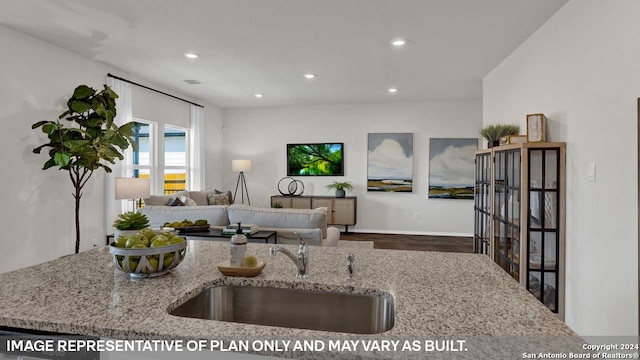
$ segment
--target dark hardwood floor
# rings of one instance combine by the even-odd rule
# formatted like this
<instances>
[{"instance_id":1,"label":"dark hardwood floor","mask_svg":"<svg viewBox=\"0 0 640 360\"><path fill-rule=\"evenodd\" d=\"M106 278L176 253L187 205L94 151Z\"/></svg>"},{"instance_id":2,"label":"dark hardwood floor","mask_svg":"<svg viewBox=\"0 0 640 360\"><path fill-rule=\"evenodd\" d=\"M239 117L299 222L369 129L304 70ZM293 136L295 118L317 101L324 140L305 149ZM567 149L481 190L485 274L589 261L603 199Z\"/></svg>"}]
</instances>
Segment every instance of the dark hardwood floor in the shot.
<instances>
[{"instance_id":1,"label":"dark hardwood floor","mask_svg":"<svg viewBox=\"0 0 640 360\"><path fill-rule=\"evenodd\" d=\"M381 249L410 250L423 251L433 251L448 252L473 253L473 242L472 237L439 236L419 235L385 234L349 232L351 233L341 233L340 240L355 241L374 241L374 249Z\"/></svg>"}]
</instances>

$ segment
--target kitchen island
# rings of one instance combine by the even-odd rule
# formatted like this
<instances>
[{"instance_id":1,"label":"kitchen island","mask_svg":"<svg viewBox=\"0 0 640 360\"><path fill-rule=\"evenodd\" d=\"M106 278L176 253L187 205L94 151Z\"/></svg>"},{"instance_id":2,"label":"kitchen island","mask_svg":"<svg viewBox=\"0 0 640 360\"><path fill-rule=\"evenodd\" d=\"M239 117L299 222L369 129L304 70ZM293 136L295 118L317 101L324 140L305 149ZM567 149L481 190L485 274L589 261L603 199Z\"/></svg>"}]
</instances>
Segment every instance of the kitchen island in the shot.
<instances>
[{"instance_id":1,"label":"kitchen island","mask_svg":"<svg viewBox=\"0 0 640 360\"><path fill-rule=\"evenodd\" d=\"M296 269L291 260L282 255L272 257L266 244L249 244L247 254L253 254L267 263L261 275L253 278L225 277L216 269L218 264L229 258L229 243L189 240L185 260L169 273L155 278L132 279L115 268L107 246L0 275L0 326L117 339L308 339L414 339L418 340L444 338L504 339L559 338L576 339L575 333L495 264L486 255L411 251L310 247L310 268L308 279L295 279ZM284 287L320 291L366 293L384 292L392 295L395 305L395 325L391 330L376 335L357 335L196 319L174 316L167 313L202 290L213 285L242 285ZM313 358L335 358L337 354L327 357L327 352L310 353L270 352L267 355ZM346 252L353 252L356 260L355 281L347 281ZM346 351L339 355L344 358L361 358L361 353ZM390 358L390 353L366 353L374 358ZM391 356L401 358L411 353L403 352ZM282 246L295 252L296 246Z\"/></svg>"}]
</instances>

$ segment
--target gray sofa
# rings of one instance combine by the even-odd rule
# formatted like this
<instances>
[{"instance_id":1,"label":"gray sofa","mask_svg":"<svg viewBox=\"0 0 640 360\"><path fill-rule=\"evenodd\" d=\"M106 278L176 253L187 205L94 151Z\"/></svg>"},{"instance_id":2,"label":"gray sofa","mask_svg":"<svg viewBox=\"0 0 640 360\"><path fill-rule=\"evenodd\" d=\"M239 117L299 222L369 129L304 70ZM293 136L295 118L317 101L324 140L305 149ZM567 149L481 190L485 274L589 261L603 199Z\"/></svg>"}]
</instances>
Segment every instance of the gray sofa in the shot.
<instances>
[{"instance_id":1,"label":"gray sofa","mask_svg":"<svg viewBox=\"0 0 640 360\"><path fill-rule=\"evenodd\" d=\"M164 205L172 200L172 195L145 200L145 206L137 210L142 214L146 215L152 227L161 226L167 222L180 221L187 219L193 221L200 219L206 219L213 228L222 228L231 223L241 222L245 224L255 224L262 230L277 231L277 243L288 244L297 244L296 232L310 245L323 246L337 246L340 235L340 231L335 227L327 226L327 219L326 208L310 209L297 209L267 208L236 204L230 205L216 205L200 204L189 206L170 206ZM201 204L206 197L200 192L183 192L172 194L173 198L186 196L195 201L183 200L192 204L199 200Z\"/></svg>"}]
</instances>

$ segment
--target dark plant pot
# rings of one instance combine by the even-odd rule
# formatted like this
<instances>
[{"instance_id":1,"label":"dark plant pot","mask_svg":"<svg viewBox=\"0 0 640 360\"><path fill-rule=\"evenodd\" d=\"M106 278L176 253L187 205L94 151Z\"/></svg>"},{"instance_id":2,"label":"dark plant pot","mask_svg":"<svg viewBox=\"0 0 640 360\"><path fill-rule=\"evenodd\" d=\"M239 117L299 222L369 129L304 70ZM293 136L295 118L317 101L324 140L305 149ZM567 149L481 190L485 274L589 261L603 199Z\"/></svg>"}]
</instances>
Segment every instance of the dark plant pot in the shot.
<instances>
[{"instance_id":1,"label":"dark plant pot","mask_svg":"<svg viewBox=\"0 0 640 360\"><path fill-rule=\"evenodd\" d=\"M335 195L338 198L344 198L346 194L345 190L343 189L338 189L340 190L336 190Z\"/></svg>"},{"instance_id":2,"label":"dark plant pot","mask_svg":"<svg viewBox=\"0 0 640 360\"><path fill-rule=\"evenodd\" d=\"M499 140L494 140L492 141L488 141L488 148L492 148L493 147L501 145L499 144Z\"/></svg>"}]
</instances>

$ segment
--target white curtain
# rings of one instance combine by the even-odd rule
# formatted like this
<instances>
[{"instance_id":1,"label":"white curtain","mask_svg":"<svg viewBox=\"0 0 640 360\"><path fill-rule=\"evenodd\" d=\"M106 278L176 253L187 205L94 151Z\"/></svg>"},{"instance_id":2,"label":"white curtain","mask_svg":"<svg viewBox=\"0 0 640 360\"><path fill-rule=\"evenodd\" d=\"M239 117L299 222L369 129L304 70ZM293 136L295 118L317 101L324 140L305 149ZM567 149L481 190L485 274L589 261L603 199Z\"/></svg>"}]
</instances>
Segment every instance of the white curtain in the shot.
<instances>
[{"instance_id":1,"label":"white curtain","mask_svg":"<svg viewBox=\"0 0 640 360\"><path fill-rule=\"evenodd\" d=\"M124 153L125 158L124 161L116 161L116 164L110 164L110 168L112 169L112 173L107 173L105 177L105 198L106 209L105 214L106 228L108 233L112 233L112 225L119 214L127 211L127 205L125 201L115 199L115 177L123 177L132 176L132 174L127 174L127 169L131 169L130 165L132 164L133 154L132 148L130 146ZM106 77L106 84L119 96L116 100L116 117L114 121L116 125L120 126L128 122L132 121L132 107L131 88L129 83L110 77Z\"/></svg>"},{"instance_id":2,"label":"white curtain","mask_svg":"<svg viewBox=\"0 0 640 360\"><path fill-rule=\"evenodd\" d=\"M189 145L190 147L190 164L189 189L192 191L198 191L205 190L205 173L204 138L204 110L202 107L191 105L190 118L191 118L190 139Z\"/></svg>"}]
</instances>

